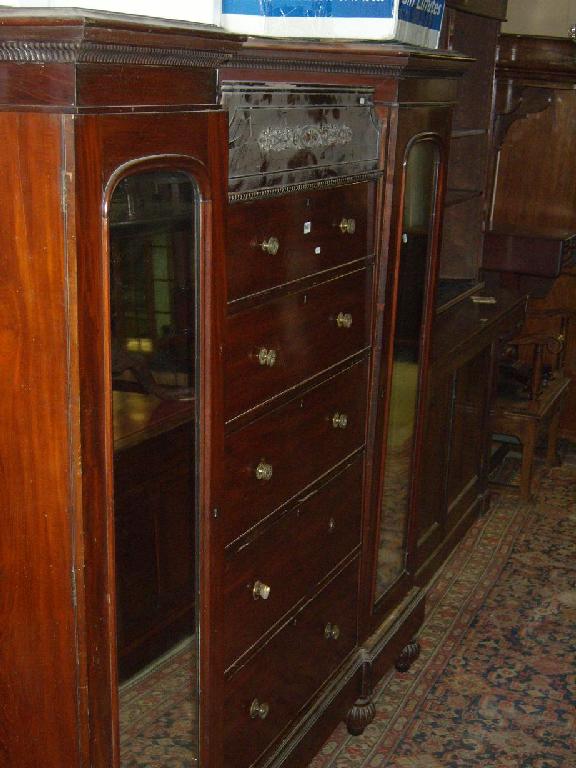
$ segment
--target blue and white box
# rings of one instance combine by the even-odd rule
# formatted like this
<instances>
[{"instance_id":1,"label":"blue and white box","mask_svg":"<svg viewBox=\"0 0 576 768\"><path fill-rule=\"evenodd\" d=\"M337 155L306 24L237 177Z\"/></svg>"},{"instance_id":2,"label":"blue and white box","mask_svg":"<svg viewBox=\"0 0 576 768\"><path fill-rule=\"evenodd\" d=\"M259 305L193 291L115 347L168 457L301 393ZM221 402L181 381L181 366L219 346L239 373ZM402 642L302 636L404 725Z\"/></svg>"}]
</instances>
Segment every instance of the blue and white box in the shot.
<instances>
[{"instance_id":1,"label":"blue and white box","mask_svg":"<svg viewBox=\"0 0 576 768\"><path fill-rule=\"evenodd\" d=\"M230 31L242 34L285 37L328 38L374 40L391 40L437 49L444 10L445 0L222 0L222 26Z\"/></svg>"}]
</instances>

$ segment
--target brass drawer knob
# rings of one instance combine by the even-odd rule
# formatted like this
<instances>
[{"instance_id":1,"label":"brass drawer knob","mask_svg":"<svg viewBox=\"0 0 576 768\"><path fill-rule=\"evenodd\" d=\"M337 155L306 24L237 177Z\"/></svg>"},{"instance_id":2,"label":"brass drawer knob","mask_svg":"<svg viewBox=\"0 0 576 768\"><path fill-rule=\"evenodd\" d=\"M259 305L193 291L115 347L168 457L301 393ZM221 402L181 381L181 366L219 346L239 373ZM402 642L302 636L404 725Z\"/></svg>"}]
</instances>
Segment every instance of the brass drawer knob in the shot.
<instances>
[{"instance_id":1,"label":"brass drawer knob","mask_svg":"<svg viewBox=\"0 0 576 768\"><path fill-rule=\"evenodd\" d=\"M273 349L269 349L262 347L258 353L258 361L260 365L265 366L272 367L276 364L277 356L277 352Z\"/></svg>"},{"instance_id":2,"label":"brass drawer knob","mask_svg":"<svg viewBox=\"0 0 576 768\"><path fill-rule=\"evenodd\" d=\"M346 414L336 412L332 418L332 422L333 428L338 429L346 429L348 422L348 417Z\"/></svg>"},{"instance_id":3,"label":"brass drawer knob","mask_svg":"<svg viewBox=\"0 0 576 768\"><path fill-rule=\"evenodd\" d=\"M270 597L271 588L270 586L258 580L256 580L253 586L252 593L255 600L258 599L266 600Z\"/></svg>"},{"instance_id":4,"label":"brass drawer knob","mask_svg":"<svg viewBox=\"0 0 576 768\"><path fill-rule=\"evenodd\" d=\"M339 227L342 233L351 235L355 233L356 227L356 222L354 218L342 218L341 223L340 221Z\"/></svg>"},{"instance_id":5,"label":"brass drawer knob","mask_svg":"<svg viewBox=\"0 0 576 768\"><path fill-rule=\"evenodd\" d=\"M255 472L256 479L266 481L271 480L273 472L273 466L263 461L257 465Z\"/></svg>"},{"instance_id":6,"label":"brass drawer knob","mask_svg":"<svg viewBox=\"0 0 576 768\"><path fill-rule=\"evenodd\" d=\"M336 323L339 328L345 328L349 329L352 325L353 319L350 313L339 312L336 318Z\"/></svg>"},{"instance_id":7,"label":"brass drawer knob","mask_svg":"<svg viewBox=\"0 0 576 768\"><path fill-rule=\"evenodd\" d=\"M250 716L253 720L258 718L263 720L267 718L270 709L268 704L264 702L260 703L258 699L254 699L251 704L250 709Z\"/></svg>"},{"instance_id":8,"label":"brass drawer knob","mask_svg":"<svg viewBox=\"0 0 576 768\"><path fill-rule=\"evenodd\" d=\"M271 255L277 255L280 245L278 238L274 237L270 237L264 241L260 244L262 251L267 253Z\"/></svg>"},{"instance_id":9,"label":"brass drawer knob","mask_svg":"<svg viewBox=\"0 0 576 768\"><path fill-rule=\"evenodd\" d=\"M332 517L329 519L328 526L329 533L331 533L335 530L336 526L336 522L334 518Z\"/></svg>"},{"instance_id":10,"label":"brass drawer knob","mask_svg":"<svg viewBox=\"0 0 576 768\"><path fill-rule=\"evenodd\" d=\"M340 629L338 625L330 623L327 623L324 629L324 635L327 640L337 640L340 636Z\"/></svg>"}]
</instances>

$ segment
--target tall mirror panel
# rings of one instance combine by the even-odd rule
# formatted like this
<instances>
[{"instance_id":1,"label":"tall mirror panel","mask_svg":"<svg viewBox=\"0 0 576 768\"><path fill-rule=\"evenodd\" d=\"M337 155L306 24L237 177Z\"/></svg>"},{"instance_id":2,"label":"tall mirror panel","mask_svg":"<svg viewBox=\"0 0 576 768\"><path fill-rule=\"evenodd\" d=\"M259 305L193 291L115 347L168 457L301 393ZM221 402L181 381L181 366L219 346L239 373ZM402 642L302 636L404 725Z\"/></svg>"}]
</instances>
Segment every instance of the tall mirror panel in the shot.
<instances>
[{"instance_id":1,"label":"tall mirror panel","mask_svg":"<svg viewBox=\"0 0 576 768\"><path fill-rule=\"evenodd\" d=\"M197 433L196 276L199 253L197 217L198 199L196 186L189 174L161 169L134 173L119 181L109 201L109 224L112 387L114 450L114 512L121 767L137 768L152 765L198 765L198 684L196 552L197 506L196 479Z\"/></svg>"},{"instance_id":2,"label":"tall mirror panel","mask_svg":"<svg viewBox=\"0 0 576 768\"><path fill-rule=\"evenodd\" d=\"M412 144L406 156L404 167L405 180L402 212L401 243L397 273L395 311L390 330L392 348L391 369L388 385L387 425L383 460L384 471L380 494L380 532L376 580L376 600L378 600L405 570L407 546L407 534L410 509L413 453L418 404L422 325L426 299L426 290L438 172L439 154L437 145L429 140L421 140Z\"/></svg>"}]
</instances>

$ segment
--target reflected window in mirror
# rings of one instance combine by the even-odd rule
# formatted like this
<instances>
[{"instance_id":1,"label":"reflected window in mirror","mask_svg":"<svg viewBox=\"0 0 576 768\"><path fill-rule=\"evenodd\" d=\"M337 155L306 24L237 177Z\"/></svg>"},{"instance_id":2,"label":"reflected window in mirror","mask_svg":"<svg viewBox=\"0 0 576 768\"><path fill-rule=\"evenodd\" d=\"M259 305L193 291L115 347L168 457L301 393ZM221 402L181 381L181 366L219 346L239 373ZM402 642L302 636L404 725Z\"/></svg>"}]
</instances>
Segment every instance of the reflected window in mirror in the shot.
<instances>
[{"instance_id":1,"label":"reflected window in mirror","mask_svg":"<svg viewBox=\"0 0 576 768\"><path fill-rule=\"evenodd\" d=\"M133 173L119 181L110 198L109 211L112 394L114 446L114 519L121 767L155 763L197 765L197 715L198 669L196 599L196 422L195 382L198 378L195 348L197 263L199 258L198 229L198 194L194 180L184 172L160 169Z\"/></svg>"}]
</instances>

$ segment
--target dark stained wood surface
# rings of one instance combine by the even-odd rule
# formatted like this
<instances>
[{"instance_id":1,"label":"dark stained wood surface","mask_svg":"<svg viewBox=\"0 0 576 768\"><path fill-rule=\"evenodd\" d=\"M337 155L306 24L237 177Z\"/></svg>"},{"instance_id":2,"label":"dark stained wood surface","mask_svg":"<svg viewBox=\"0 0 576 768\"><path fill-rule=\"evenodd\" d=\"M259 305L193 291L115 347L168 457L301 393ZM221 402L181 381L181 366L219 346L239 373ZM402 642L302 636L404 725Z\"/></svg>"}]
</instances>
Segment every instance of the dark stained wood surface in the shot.
<instances>
[{"instance_id":1,"label":"dark stained wood surface","mask_svg":"<svg viewBox=\"0 0 576 768\"><path fill-rule=\"evenodd\" d=\"M358 582L358 562L356 558L313 600L306 605L283 629L279 631L251 662L237 673L227 683L223 716L228 724L224 751L224 764L241 768L251 765L263 750L278 737L312 695L355 647L357 634L355 605L350 596L356 594ZM269 715L264 719L250 717L250 707L254 699L269 705ZM325 629L328 623L339 626L339 639L325 638Z\"/></svg>"},{"instance_id":2,"label":"dark stained wood surface","mask_svg":"<svg viewBox=\"0 0 576 768\"><path fill-rule=\"evenodd\" d=\"M425 583L430 579L486 503L489 439L488 415L493 393L496 361L501 344L522 327L525 315L526 295L516 291L482 289L475 294L495 298L495 304L475 304L468 297L436 317L434 326L431 358L430 389L427 403L421 481L418 493L419 520L415 567L418 583Z\"/></svg>"},{"instance_id":3,"label":"dark stained wood surface","mask_svg":"<svg viewBox=\"0 0 576 768\"><path fill-rule=\"evenodd\" d=\"M332 189L299 193L274 199L230 205L228 220L228 297L230 301L304 278L367 257L372 251L373 245L367 218L372 209L370 197L374 194L374 184L360 184ZM261 247L272 237L278 240L279 245L277 254L266 253ZM350 234L340 230L341 221L354 219L355 231Z\"/></svg>"},{"instance_id":4,"label":"dark stained wood surface","mask_svg":"<svg viewBox=\"0 0 576 768\"><path fill-rule=\"evenodd\" d=\"M237 551L229 551L226 558L226 593L227 619L225 627L226 659L231 663L284 615L289 608L316 591L320 582L347 556L360 544L360 526L362 507L363 464L360 457L342 473L300 503L257 538ZM257 579L270 587L270 595L266 600L253 598L253 587Z\"/></svg>"},{"instance_id":5,"label":"dark stained wood surface","mask_svg":"<svg viewBox=\"0 0 576 768\"><path fill-rule=\"evenodd\" d=\"M225 416L229 420L357 353L369 345L370 306L365 298L372 270L360 269L346 276L274 300L263 306L231 316L227 321L225 357ZM261 347L276 352L275 364L271 366L259 364L258 354ZM352 327L338 327L337 318L340 313L351 314Z\"/></svg>"},{"instance_id":6,"label":"dark stained wood surface","mask_svg":"<svg viewBox=\"0 0 576 768\"><path fill-rule=\"evenodd\" d=\"M293 497L338 463L363 446L365 438L366 379L366 364L360 363L241 429L226 436L223 517L222 524L226 541L232 541ZM257 479L256 470L261 461L273 467L271 479ZM346 429L334 428L332 420L336 413L348 415L348 423Z\"/></svg>"}]
</instances>

